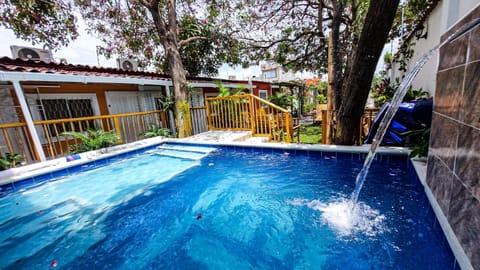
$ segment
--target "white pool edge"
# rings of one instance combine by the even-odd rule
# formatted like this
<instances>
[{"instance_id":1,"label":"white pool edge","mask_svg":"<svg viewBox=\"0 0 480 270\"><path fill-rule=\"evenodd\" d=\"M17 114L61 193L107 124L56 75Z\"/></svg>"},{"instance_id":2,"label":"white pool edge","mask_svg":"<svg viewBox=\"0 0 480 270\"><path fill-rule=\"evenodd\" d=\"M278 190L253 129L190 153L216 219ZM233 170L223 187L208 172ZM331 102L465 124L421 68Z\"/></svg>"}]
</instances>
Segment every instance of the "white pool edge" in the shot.
<instances>
[{"instance_id":1,"label":"white pool edge","mask_svg":"<svg viewBox=\"0 0 480 270\"><path fill-rule=\"evenodd\" d=\"M444 234L455 257L458 263L462 270L472 270L474 269L468 257L461 246L461 245L456 236L441 208L431 190L426 182L427 166L425 162L412 159L412 163L418 177L420 181L424 188L425 193L435 214Z\"/></svg>"},{"instance_id":2,"label":"white pool edge","mask_svg":"<svg viewBox=\"0 0 480 270\"><path fill-rule=\"evenodd\" d=\"M80 159L71 161L67 161L65 157L58 158L46 161L9 169L4 171L0 171L0 186L24 180L33 177L81 165L94 161L137 150L165 142L165 138L161 137L156 137L134 142L110 147L98 150L86 152L78 154Z\"/></svg>"}]
</instances>

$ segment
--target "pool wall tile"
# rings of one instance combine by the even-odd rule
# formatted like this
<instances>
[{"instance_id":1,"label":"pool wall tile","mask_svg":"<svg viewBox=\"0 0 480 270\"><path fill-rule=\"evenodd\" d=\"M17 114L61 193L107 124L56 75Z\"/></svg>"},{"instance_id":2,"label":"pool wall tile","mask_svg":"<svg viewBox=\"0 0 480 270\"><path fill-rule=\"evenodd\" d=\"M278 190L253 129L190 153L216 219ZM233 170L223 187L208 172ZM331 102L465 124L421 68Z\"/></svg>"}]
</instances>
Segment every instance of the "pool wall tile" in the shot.
<instances>
[{"instance_id":1,"label":"pool wall tile","mask_svg":"<svg viewBox=\"0 0 480 270\"><path fill-rule=\"evenodd\" d=\"M0 188L0 197L4 196L10 193L15 191L15 189L13 185L13 183L8 183L10 184L1 185Z\"/></svg>"},{"instance_id":2,"label":"pool wall tile","mask_svg":"<svg viewBox=\"0 0 480 270\"><path fill-rule=\"evenodd\" d=\"M480 31L480 25L476 25L454 41L441 47L439 52L439 56L430 141L430 150L427 167L427 177L426 182L432 192L455 235L461 247L472 265L461 265L466 268L480 269L480 214L480 173L478 169L480 162ZM444 40L463 25L480 16L480 5L478 5L454 25L441 37ZM461 264L466 261L460 258Z\"/></svg>"},{"instance_id":3,"label":"pool wall tile","mask_svg":"<svg viewBox=\"0 0 480 270\"><path fill-rule=\"evenodd\" d=\"M57 178L65 177L69 175L68 169L65 169L57 171L51 173L52 179Z\"/></svg>"},{"instance_id":4,"label":"pool wall tile","mask_svg":"<svg viewBox=\"0 0 480 270\"><path fill-rule=\"evenodd\" d=\"M29 178L19 181L13 183L13 184L15 191L18 191L34 184L34 178L32 177L33 178Z\"/></svg>"},{"instance_id":5,"label":"pool wall tile","mask_svg":"<svg viewBox=\"0 0 480 270\"><path fill-rule=\"evenodd\" d=\"M45 182L50 180L51 178L52 180L52 175L51 173L47 173L45 174L39 175L34 177L34 183L36 184Z\"/></svg>"},{"instance_id":6,"label":"pool wall tile","mask_svg":"<svg viewBox=\"0 0 480 270\"><path fill-rule=\"evenodd\" d=\"M103 166L108 164L109 163L107 158L103 158L101 159L95 160L95 165L99 166Z\"/></svg>"}]
</instances>

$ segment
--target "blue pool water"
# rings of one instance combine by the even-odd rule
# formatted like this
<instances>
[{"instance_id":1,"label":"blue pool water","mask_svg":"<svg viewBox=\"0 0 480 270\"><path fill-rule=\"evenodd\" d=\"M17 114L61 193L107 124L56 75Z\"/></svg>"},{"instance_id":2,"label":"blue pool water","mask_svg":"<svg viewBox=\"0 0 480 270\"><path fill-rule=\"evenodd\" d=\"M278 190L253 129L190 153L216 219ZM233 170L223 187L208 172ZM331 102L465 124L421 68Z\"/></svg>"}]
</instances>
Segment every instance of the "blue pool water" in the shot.
<instances>
[{"instance_id":1,"label":"blue pool water","mask_svg":"<svg viewBox=\"0 0 480 270\"><path fill-rule=\"evenodd\" d=\"M221 147L207 155L209 148L195 146L193 158L185 159L170 149L167 156L160 153L165 149L154 149L105 166L55 179L11 193L0 198L0 269L272 269L454 269L458 267L418 181L406 157L381 156L373 164L356 208L352 211L348 199L354 187L355 178L362 165L361 155L356 154L324 153L265 149Z\"/></svg>"}]
</instances>

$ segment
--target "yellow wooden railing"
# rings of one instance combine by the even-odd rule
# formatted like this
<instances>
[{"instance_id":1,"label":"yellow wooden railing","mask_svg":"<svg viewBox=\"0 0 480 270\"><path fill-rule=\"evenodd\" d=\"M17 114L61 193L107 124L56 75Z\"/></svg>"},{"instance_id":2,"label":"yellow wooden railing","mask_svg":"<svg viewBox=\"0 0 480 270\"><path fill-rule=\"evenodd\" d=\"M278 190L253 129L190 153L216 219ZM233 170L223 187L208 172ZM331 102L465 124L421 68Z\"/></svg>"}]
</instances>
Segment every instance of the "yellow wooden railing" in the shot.
<instances>
[{"instance_id":1,"label":"yellow wooden railing","mask_svg":"<svg viewBox=\"0 0 480 270\"><path fill-rule=\"evenodd\" d=\"M101 129L107 131L114 130L120 137L118 144L133 142L145 138L141 135L149 130L152 126L166 128L168 127L166 112L159 110L154 111L140 112L75 118L35 121L34 124L46 156L49 157L56 157L66 155L70 146L80 143L78 139L63 133L66 132L85 132L89 129ZM28 131L25 123L11 123L9 124L0 124L0 146L5 145L4 149L0 149L0 153L7 152L21 154L27 162L36 161L40 160L35 152L30 134Z\"/></svg>"},{"instance_id":2,"label":"yellow wooden railing","mask_svg":"<svg viewBox=\"0 0 480 270\"><path fill-rule=\"evenodd\" d=\"M375 117L379 110L379 108L365 108L364 112L361 118L359 125L359 136L360 140L358 143L360 146L363 142L362 138L368 135L369 130L372 124ZM329 123L333 124L334 122L333 120L335 112L334 110L321 110L322 120L322 143L325 144L327 139L323 134L327 128L327 124Z\"/></svg>"},{"instance_id":3,"label":"yellow wooden railing","mask_svg":"<svg viewBox=\"0 0 480 270\"><path fill-rule=\"evenodd\" d=\"M7 124L0 124L0 154L5 157L6 153L13 153L21 155L24 159L26 161L34 159L37 159L38 155L35 151L33 144L32 138L29 134L26 123L9 123Z\"/></svg>"},{"instance_id":4,"label":"yellow wooden railing","mask_svg":"<svg viewBox=\"0 0 480 270\"><path fill-rule=\"evenodd\" d=\"M270 141L277 142L285 142L289 143L292 141L293 125L291 114L286 110L272 103L250 94L239 95L223 97L209 98L206 100L207 114L207 119L209 130L251 130L254 136L262 136L269 137Z\"/></svg>"}]
</instances>

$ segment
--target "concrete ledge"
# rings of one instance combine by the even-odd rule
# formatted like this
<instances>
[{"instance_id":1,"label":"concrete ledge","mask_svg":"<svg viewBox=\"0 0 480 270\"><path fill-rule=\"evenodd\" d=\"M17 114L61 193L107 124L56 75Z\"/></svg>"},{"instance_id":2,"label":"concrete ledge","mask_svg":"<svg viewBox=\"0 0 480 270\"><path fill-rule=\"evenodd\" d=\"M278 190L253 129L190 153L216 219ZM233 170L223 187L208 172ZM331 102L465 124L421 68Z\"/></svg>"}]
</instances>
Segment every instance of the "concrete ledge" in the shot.
<instances>
[{"instance_id":1,"label":"concrete ledge","mask_svg":"<svg viewBox=\"0 0 480 270\"><path fill-rule=\"evenodd\" d=\"M195 139L197 140L189 139L188 140L182 139L175 139L169 138L165 140L168 142L183 143L181 142L205 145L232 146L238 146L262 148L287 149L290 150L302 150L313 151L334 152L357 153L368 153L370 145L354 146L328 145L324 145L320 144L316 145L287 143L277 143L263 142L256 140L239 141L225 140L205 140ZM376 152L381 154L402 155L410 154L408 148L402 147L379 147Z\"/></svg>"},{"instance_id":2,"label":"concrete ledge","mask_svg":"<svg viewBox=\"0 0 480 270\"><path fill-rule=\"evenodd\" d=\"M103 158L107 158L112 156L137 150L142 148L161 143L166 140L162 137L154 137L126 144L118 145L98 150L81 153L79 154L81 159L67 162L66 158L64 157L59 158L47 161L23 166L9 169L4 171L0 171L0 185L8 184L14 182L44 174L49 173L87 163Z\"/></svg>"}]
</instances>

